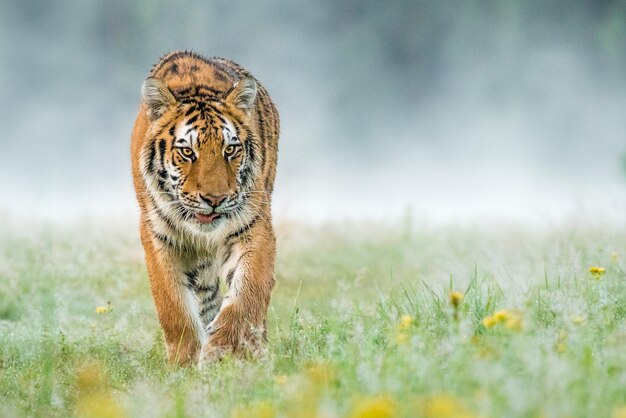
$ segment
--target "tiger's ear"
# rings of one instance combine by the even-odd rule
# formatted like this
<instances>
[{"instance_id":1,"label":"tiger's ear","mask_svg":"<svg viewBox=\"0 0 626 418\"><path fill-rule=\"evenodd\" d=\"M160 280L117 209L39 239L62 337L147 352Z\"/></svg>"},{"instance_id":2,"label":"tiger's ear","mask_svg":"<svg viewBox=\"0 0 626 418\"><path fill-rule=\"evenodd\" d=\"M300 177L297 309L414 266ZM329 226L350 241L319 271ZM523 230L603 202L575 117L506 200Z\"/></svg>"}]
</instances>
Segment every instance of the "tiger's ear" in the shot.
<instances>
[{"instance_id":1,"label":"tiger's ear","mask_svg":"<svg viewBox=\"0 0 626 418\"><path fill-rule=\"evenodd\" d=\"M249 111L253 108L257 93L257 83L252 77L246 77L241 80L235 85L226 98L226 102L237 108L242 109L245 111Z\"/></svg>"},{"instance_id":2,"label":"tiger's ear","mask_svg":"<svg viewBox=\"0 0 626 418\"><path fill-rule=\"evenodd\" d=\"M154 77L148 77L144 82L142 88L142 97L148 108L148 117L152 122L162 116L166 111L176 103L173 93L161 79Z\"/></svg>"}]
</instances>

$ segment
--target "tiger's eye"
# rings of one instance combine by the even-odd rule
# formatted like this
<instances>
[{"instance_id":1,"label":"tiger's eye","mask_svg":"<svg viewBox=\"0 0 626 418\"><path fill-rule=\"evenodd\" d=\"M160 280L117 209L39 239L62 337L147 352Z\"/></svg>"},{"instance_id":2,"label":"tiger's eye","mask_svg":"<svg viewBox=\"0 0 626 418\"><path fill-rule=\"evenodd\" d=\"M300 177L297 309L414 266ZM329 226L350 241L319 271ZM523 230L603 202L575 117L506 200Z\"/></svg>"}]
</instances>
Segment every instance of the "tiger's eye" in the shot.
<instances>
[{"instance_id":1,"label":"tiger's eye","mask_svg":"<svg viewBox=\"0 0 626 418\"><path fill-rule=\"evenodd\" d=\"M181 151L184 156L189 157L193 155L193 151L192 149L187 147L182 147L184 148L180 148Z\"/></svg>"},{"instance_id":2,"label":"tiger's eye","mask_svg":"<svg viewBox=\"0 0 626 418\"><path fill-rule=\"evenodd\" d=\"M224 150L225 157L226 156L230 156L234 154L236 147L232 145L228 145Z\"/></svg>"}]
</instances>

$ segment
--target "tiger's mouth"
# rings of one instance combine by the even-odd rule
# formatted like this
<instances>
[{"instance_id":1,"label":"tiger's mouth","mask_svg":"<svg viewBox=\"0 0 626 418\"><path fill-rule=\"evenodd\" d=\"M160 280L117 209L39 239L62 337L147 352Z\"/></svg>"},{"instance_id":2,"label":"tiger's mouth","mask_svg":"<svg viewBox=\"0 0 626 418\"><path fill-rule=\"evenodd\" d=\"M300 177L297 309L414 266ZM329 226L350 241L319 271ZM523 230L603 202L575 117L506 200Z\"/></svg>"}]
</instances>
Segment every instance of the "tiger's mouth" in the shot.
<instances>
[{"instance_id":1,"label":"tiger's mouth","mask_svg":"<svg viewBox=\"0 0 626 418\"><path fill-rule=\"evenodd\" d=\"M213 227L217 224L232 217L242 206L241 202L233 203L225 207L220 207L206 210L199 208L195 205L189 206L182 200L179 200L179 209L183 218L188 222L197 223L204 226L209 226Z\"/></svg>"},{"instance_id":2,"label":"tiger's mouth","mask_svg":"<svg viewBox=\"0 0 626 418\"><path fill-rule=\"evenodd\" d=\"M199 222L203 224L209 224L220 218L223 215L220 213L213 212L210 214L205 214L197 212L195 214L195 219Z\"/></svg>"}]
</instances>

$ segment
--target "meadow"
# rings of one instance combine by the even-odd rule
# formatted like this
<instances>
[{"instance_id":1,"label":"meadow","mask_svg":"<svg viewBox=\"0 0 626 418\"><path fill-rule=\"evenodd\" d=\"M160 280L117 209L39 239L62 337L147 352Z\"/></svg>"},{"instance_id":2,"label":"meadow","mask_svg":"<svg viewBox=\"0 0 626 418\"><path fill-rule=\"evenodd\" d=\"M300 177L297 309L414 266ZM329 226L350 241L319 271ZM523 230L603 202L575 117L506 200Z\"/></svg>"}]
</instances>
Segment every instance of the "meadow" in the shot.
<instances>
[{"instance_id":1,"label":"meadow","mask_svg":"<svg viewBox=\"0 0 626 418\"><path fill-rule=\"evenodd\" d=\"M165 360L163 341L150 295L142 251L134 224L99 225L86 222L63 226L4 224L0 233L0 417L438 417L626 417L626 227L590 222L573 222L545 227L521 225L417 225L409 218L392 224L346 222L309 226L284 221L278 225L277 283L268 315L269 345L260 358L246 361L230 358L201 370L169 366Z\"/></svg>"}]
</instances>

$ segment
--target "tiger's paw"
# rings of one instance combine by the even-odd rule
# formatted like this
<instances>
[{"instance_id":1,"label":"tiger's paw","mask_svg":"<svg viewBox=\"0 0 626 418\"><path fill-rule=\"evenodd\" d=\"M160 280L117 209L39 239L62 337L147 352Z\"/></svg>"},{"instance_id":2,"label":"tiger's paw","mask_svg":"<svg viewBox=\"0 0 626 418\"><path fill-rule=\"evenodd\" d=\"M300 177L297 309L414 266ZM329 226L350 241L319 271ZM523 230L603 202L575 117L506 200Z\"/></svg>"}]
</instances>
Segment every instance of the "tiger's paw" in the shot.
<instances>
[{"instance_id":1,"label":"tiger's paw","mask_svg":"<svg viewBox=\"0 0 626 418\"><path fill-rule=\"evenodd\" d=\"M198 364L200 369L209 364L215 363L227 356L232 355L240 359L250 359L259 357L264 350L265 346L262 341L254 332L246 333L242 335L232 334L217 331L211 335L203 345L199 355Z\"/></svg>"},{"instance_id":2,"label":"tiger's paw","mask_svg":"<svg viewBox=\"0 0 626 418\"><path fill-rule=\"evenodd\" d=\"M201 369L211 364L216 363L223 359L225 357L232 354L234 351L232 346L220 346L207 343L203 346L199 356L198 363L198 368Z\"/></svg>"},{"instance_id":3,"label":"tiger's paw","mask_svg":"<svg viewBox=\"0 0 626 418\"><path fill-rule=\"evenodd\" d=\"M213 322L207 331L209 336L202 346L200 352L198 360L199 367L201 368L206 365L220 361L223 358L228 355L237 353L240 339L238 333L233 327L228 327L221 323Z\"/></svg>"}]
</instances>

